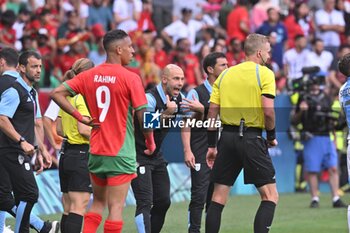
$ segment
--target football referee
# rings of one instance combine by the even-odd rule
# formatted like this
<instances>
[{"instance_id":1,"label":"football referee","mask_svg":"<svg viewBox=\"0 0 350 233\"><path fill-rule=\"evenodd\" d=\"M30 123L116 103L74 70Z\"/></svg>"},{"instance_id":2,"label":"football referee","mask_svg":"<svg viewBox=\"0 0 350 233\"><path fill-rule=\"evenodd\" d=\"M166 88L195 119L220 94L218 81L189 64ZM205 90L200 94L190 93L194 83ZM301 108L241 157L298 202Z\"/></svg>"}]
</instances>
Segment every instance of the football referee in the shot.
<instances>
[{"instance_id":1,"label":"football referee","mask_svg":"<svg viewBox=\"0 0 350 233\"><path fill-rule=\"evenodd\" d=\"M208 145L207 160L208 166L212 168L211 180L214 184L214 191L206 218L206 233L215 233L220 231L221 214L230 192L231 187L236 180L242 169L244 169L244 184L254 184L261 196L261 203L256 213L254 224L254 233L268 233L271 226L278 198L278 194L275 181L275 170L268 152L268 147L276 146L274 102L275 92L275 80L273 72L264 66L270 57L271 48L267 38L259 34L250 34L246 39L244 46L246 61L223 71L213 85L213 90L210 100L210 106L207 119L215 119L219 113L224 127L217 147L216 143L217 133L217 128L208 128ZM267 134L267 140L262 137L263 128Z\"/></svg>"}]
</instances>

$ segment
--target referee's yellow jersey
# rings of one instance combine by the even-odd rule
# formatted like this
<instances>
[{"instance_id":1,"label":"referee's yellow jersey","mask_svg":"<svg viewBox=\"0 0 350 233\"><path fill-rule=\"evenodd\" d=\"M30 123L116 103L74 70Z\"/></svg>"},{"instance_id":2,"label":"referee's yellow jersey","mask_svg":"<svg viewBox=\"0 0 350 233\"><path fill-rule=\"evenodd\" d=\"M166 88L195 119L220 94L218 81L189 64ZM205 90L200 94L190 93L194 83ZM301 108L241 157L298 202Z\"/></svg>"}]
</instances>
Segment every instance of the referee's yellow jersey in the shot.
<instances>
[{"instance_id":1,"label":"referee's yellow jersey","mask_svg":"<svg viewBox=\"0 0 350 233\"><path fill-rule=\"evenodd\" d=\"M213 85L213 90L209 101L220 106L220 118L223 124L238 126L242 117L245 119L245 126L250 127L264 128L264 117L261 99L263 94L267 94L272 96L276 95L275 77L273 72L269 68L262 66L250 61L247 61L229 68L222 72Z\"/></svg>"},{"instance_id":2,"label":"referee's yellow jersey","mask_svg":"<svg viewBox=\"0 0 350 233\"><path fill-rule=\"evenodd\" d=\"M61 117L63 131L64 135L68 138L68 143L71 144L89 144L89 139L86 138L81 135L78 130L78 124L76 119L61 109L59 112L59 116ZM83 116L87 116L90 117L90 114L84 100L82 94L81 96L80 94L73 97L67 97L67 99Z\"/></svg>"}]
</instances>

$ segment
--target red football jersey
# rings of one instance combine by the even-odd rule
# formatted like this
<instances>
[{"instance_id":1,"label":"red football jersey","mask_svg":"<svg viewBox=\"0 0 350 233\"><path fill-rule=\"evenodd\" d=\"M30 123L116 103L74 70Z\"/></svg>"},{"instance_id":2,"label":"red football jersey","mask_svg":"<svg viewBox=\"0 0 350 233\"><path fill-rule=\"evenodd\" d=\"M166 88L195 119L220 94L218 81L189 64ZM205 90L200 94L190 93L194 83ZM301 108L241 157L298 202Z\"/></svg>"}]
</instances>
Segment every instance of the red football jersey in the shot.
<instances>
[{"instance_id":1,"label":"red football jersey","mask_svg":"<svg viewBox=\"0 0 350 233\"><path fill-rule=\"evenodd\" d=\"M130 127L127 127L127 123L132 119L131 115L132 111L131 107L135 109L139 109L147 106L147 101L140 77L136 74L130 71L118 64L109 64L105 63L81 73L65 83L66 87L74 94L79 93L83 95L90 112L91 117L100 123L100 127L92 130L90 141L90 152L95 155L116 156L123 145L125 140L134 140Z\"/></svg>"}]
</instances>

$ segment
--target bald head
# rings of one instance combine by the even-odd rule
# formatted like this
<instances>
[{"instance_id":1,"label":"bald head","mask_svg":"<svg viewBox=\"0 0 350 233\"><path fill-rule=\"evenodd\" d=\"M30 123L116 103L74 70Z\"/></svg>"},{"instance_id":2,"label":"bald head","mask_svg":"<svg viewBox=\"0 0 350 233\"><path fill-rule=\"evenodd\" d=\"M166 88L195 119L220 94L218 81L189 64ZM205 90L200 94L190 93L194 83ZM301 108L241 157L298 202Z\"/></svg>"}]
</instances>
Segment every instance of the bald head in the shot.
<instances>
[{"instance_id":1,"label":"bald head","mask_svg":"<svg viewBox=\"0 0 350 233\"><path fill-rule=\"evenodd\" d=\"M162 85L163 89L167 95L172 96L178 96L183 86L185 77L184 78L184 73L182 69L178 66L174 64L169 64L163 69L162 80Z\"/></svg>"},{"instance_id":2,"label":"bald head","mask_svg":"<svg viewBox=\"0 0 350 233\"><path fill-rule=\"evenodd\" d=\"M184 74L183 73L182 69L178 66L174 64L169 64L165 66L163 70L163 76L167 77L171 76L172 73L180 73Z\"/></svg>"}]
</instances>

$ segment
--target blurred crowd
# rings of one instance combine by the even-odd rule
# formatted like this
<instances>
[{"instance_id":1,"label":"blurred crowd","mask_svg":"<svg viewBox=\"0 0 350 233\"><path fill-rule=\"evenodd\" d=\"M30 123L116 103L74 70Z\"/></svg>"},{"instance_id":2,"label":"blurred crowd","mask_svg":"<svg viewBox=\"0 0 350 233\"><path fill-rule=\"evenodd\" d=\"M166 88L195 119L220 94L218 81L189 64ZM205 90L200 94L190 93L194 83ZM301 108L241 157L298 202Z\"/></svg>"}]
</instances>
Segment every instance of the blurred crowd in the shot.
<instances>
[{"instance_id":1,"label":"blurred crowd","mask_svg":"<svg viewBox=\"0 0 350 233\"><path fill-rule=\"evenodd\" d=\"M272 47L272 59L266 62L275 73L278 92L283 92L288 85L288 81L302 77L302 67L318 65L327 77L327 89L336 93L345 79L337 70L336 63L340 55L350 52L350 1L346 0L218 0L74 0L0 0L0 39L1 47L8 46L14 47L19 51L35 49L43 56L44 64L40 87L56 87L62 80L63 75L78 58L89 57L96 65L104 62L105 56L101 41L106 31L117 28L127 31L132 37L136 52L134 61L129 68L140 75L146 88L158 83L160 79L160 73L166 64L174 63L182 67L185 73L186 81L184 92L204 81L205 75L200 65L202 58L212 51L225 52L230 67L244 60L244 55L241 44L249 33L255 32L269 36Z\"/></svg>"}]
</instances>

